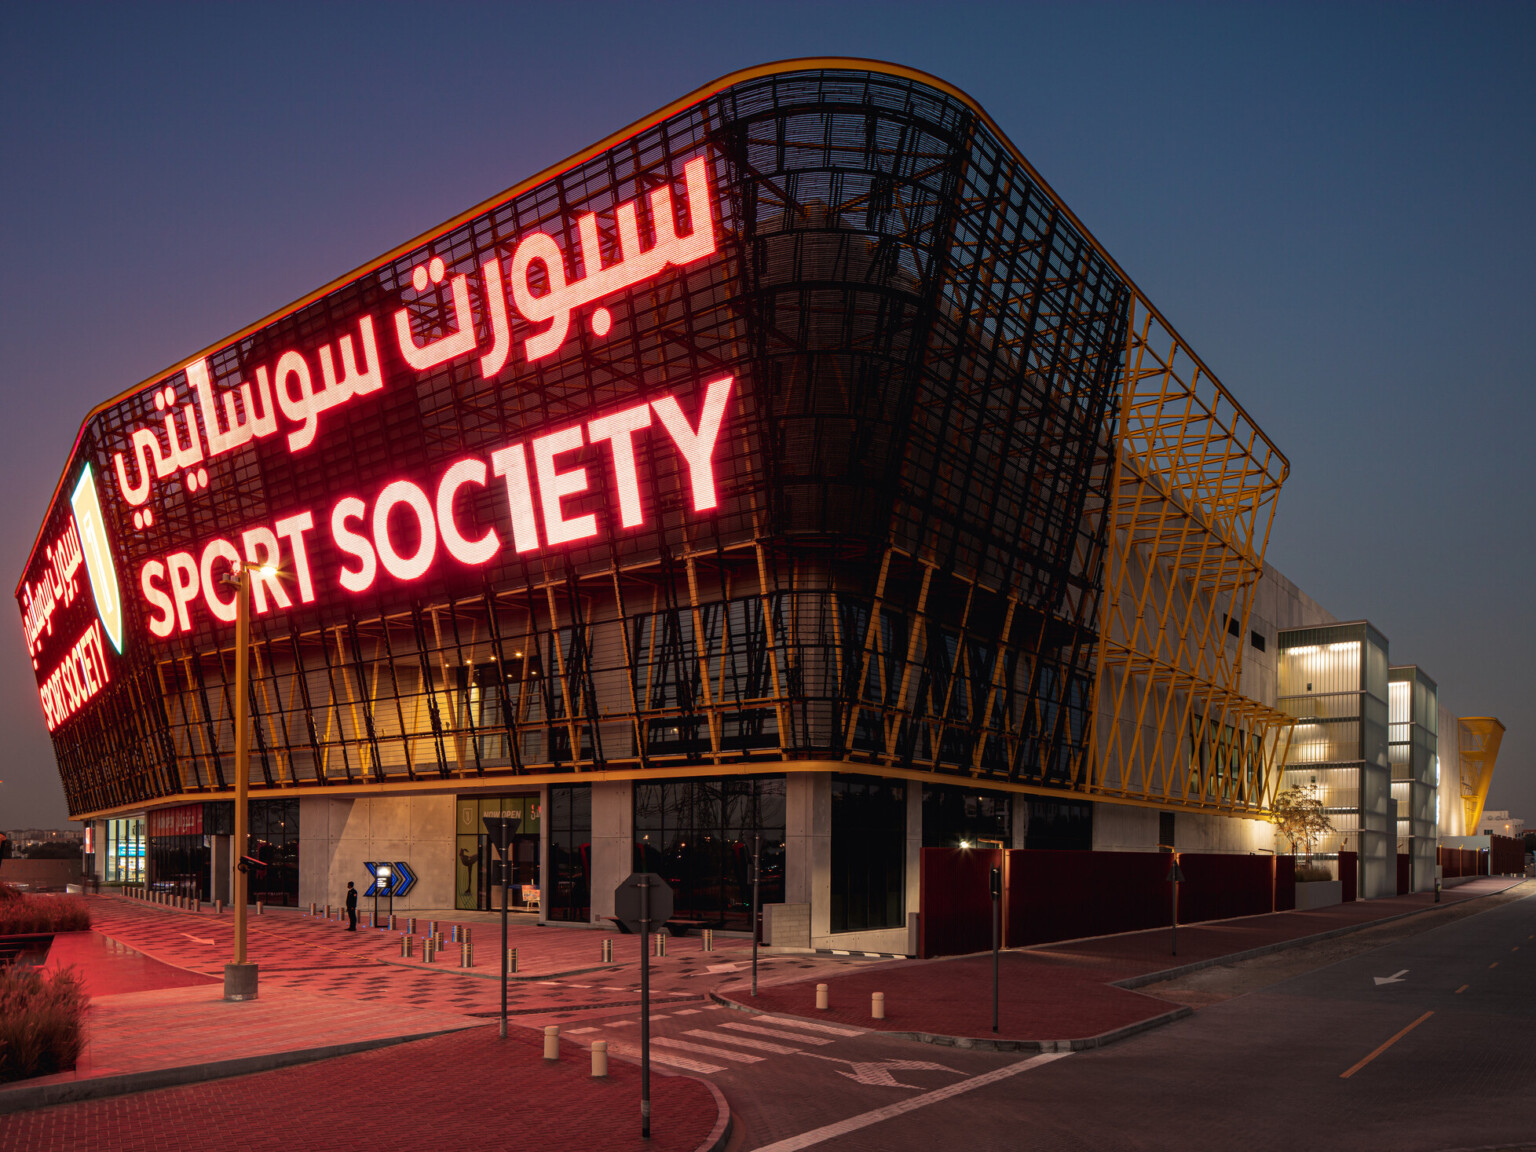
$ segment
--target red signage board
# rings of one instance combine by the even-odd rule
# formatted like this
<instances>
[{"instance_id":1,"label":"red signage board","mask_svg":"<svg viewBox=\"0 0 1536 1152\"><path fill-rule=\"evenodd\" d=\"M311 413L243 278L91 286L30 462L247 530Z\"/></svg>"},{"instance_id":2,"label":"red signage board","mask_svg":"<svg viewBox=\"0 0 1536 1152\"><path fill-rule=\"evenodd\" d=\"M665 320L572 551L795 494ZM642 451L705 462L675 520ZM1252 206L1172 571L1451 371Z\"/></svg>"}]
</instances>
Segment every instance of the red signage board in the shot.
<instances>
[{"instance_id":1,"label":"red signage board","mask_svg":"<svg viewBox=\"0 0 1536 1152\"><path fill-rule=\"evenodd\" d=\"M199 803L158 810L153 810L148 813L148 834L151 838L160 837L196 835L203 835L203 805Z\"/></svg>"}]
</instances>

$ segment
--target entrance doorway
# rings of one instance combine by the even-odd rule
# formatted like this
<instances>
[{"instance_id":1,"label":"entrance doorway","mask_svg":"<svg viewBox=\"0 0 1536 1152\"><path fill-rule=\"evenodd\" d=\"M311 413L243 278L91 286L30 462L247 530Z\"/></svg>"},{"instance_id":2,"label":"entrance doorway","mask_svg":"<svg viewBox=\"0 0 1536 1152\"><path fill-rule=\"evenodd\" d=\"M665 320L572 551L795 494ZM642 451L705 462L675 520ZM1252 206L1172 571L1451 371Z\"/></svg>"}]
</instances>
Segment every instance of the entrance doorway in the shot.
<instances>
[{"instance_id":1,"label":"entrance doorway","mask_svg":"<svg viewBox=\"0 0 1536 1152\"><path fill-rule=\"evenodd\" d=\"M509 852L513 873L507 896L508 909L525 912L538 912L541 907L541 877L540 873L542 806L537 792L496 796L459 797L457 802L455 907L462 910L495 911L501 908L502 889L491 882L496 853L485 830L483 819L486 815L517 817L517 830Z\"/></svg>"}]
</instances>

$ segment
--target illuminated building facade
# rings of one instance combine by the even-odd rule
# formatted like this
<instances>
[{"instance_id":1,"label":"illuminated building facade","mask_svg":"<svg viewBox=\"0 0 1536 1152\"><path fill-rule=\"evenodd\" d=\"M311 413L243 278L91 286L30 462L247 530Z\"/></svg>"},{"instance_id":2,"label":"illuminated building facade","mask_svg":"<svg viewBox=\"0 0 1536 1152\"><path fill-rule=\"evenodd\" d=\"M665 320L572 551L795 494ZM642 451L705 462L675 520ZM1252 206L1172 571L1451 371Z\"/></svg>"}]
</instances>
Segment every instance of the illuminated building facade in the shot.
<instances>
[{"instance_id":1,"label":"illuminated building facade","mask_svg":"<svg viewBox=\"0 0 1536 1152\"><path fill-rule=\"evenodd\" d=\"M241 562L278 571L252 579L252 853L270 861L267 900L333 902L369 861L408 861L418 883L403 907L495 906L483 817L517 815L512 905L550 920L591 921L611 911L613 886L636 865L666 874L692 919L745 927L748 852L761 839L764 889L787 942L905 951L918 901L916 851L962 839L1008 846L1103 847L1170 809L1214 846L1262 843L1293 718L1244 688L1247 630L1285 458L980 108L942 80L869 61L808 60L742 71L694 93L106 402L86 418L17 594L68 801L77 820L148 820L149 879L221 895L231 856L224 816L233 783L234 596L224 580Z\"/></svg>"}]
</instances>

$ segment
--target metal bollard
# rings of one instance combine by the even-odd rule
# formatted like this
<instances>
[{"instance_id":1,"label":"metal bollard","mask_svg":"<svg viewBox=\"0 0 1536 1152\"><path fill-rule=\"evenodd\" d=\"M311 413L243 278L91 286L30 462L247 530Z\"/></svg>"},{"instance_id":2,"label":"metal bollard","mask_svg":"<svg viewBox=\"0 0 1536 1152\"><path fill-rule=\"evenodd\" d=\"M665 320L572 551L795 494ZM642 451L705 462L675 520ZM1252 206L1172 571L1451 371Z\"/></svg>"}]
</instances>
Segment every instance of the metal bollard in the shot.
<instances>
[{"instance_id":1,"label":"metal bollard","mask_svg":"<svg viewBox=\"0 0 1536 1152\"><path fill-rule=\"evenodd\" d=\"M429 927L428 934L434 937L438 936L439 932L439 923L435 920L429 921Z\"/></svg>"},{"instance_id":2,"label":"metal bollard","mask_svg":"<svg viewBox=\"0 0 1536 1152\"><path fill-rule=\"evenodd\" d=\"M199 897L193 900L192 909L193 911L200 914L201 910L201 901Z\"/></svg>"},{"instance_id":3,"label":"metal bollard","mask_svg":"<svg viewBox=\"0 0 1536 1152\"><path fill-rule=\"evenodd\" d=\"M460 962L459 966L462 968L471 968L474 966L473 957L473 949L472 945L469 941L465 940L460 942Z\"/></svg>"},{"instance_id":4,"label":"metal bollard","mask_svg":"<svg viewBox=\"0 0 1536 1152\"><path fill-rule=\"evenodd\" d=\"M324 907L324 919L328 921L332 918L332 910L330 905L326 904Z\"/></svg>"},{"instance_id":5,"label":"metal bollard","mask_svg":"<svg viewBox=\"0 0 1536 1152\"><path fill-rule=\"evenodd\" d=\"M829 1010L829 1004L828 985L824 983L818 983L816 986L816 1000L815 1005L818 1010Z\"/></svg>"},{"instance_id":6,"label":"metal bollard","mask_svg":"<svg viewBox=\"0 0 1536 1152\"><path fill-rule=\"evenodd\" d=\"M435 956L435 951L433 937L429 936L424 938L422 958L424 963L433 963Z\"/></svg>"},{"instance_id":7,"label":"metal bollard","mask_svg":"<svg viewBox=\"0 0 1536 1152\"><path fill-rule=\"evenodd\" d=\"M559 1025L549 1025L544 1028L544 1047L543 1058L548 1061L557 1061L559 1057Z\"/></svg>"},{"instance_id":8,"label":"metal bollard","mask_svg":"<svg viewBox=\"0 0 1536 1152\"><path fill-rule=\"evenodd\" d=\"M516 947L508 948L507 968L508 974L515 974L518 970L518 950Z\"/></svg>"},{"instance_id":9,"label":"metal bollard","mask_svg":"<svg viewBox=\"0 0 1536 1152\"><path fill-rule=\"evenodd\" d=\"M706 952L712 952L714 948L713 929L705 928L703 931L703 950Z\"/></svg>"},{"instance_id":10,"label":"metal bollard","mask_svg":"<svg viewBox=\"0 0 1536 1152\"><path fill-rule=\"evenodd\" d=\"M255 906L255 911L257 916L263 915L264 902L260 901L256 901Z\"/></svg>"},{"instance_id":11,"label":"metal bollard","mask_svg":"<svg viewBox=\"0 0 1536 1152\"><path fill-rule=\"evenodd\" d=\"M658 932L655 936L655 957L665 957L666 953L666 935Z\"/></svg>"},{"instance_id":12,"label":"metal bollard","mask_svg":"<svg viewBox=\"0 0 1536 1152\"><path fill-rule=\"evenodd\" d=\"M871 995L871 1015L873 1019L882 1020L885 1018L885 998L883 993L874 991Z\"/></svg>"},{"instance_id":13,"label":"metal bollard","mask_svg":"<svg viewBox=\"0 0 1536 1152\"><path fill-rule=\"evenodd\" d=\"M413 936L417 933L417 918L413 916L407 918L407 927L406 931Z\"/></svg>"},{"instance_id":14,"label":"metal bollard","mask_svg":"<svg viewBox=\"0 0 1536 1152\"><path fill-rule=\"evenodd\" d=\"M402 935L401 940L401 954L402 958L411 958L413 954L413 941L411 935Z\"/></svg>"},{"instance_id":15,"label":"metal bollard","mask_svg":"<svg viewBox=\"0 0 1536 1152\"><path fill-rule=\"evenodd\" d=\"M308 914L310 918L314 918L316 916L317 906L316 902L311 902L309 906L309 912Z\"/></svg>"},{"instance_id":16,"label":"metal bollard","mask_svg":"<svg viewBox=\"0 0 1536 1152\"><path fill-rule=\"evenodd\" d=\"M461 932L461 938L463 942L472 942L472 937L471 928L467 925L462 927Z\"/></svg>"},{"instance_id":17,"label":"metal bollard","mask_svg":"<svg viewBox=\"0 0 1536 1152\"><path fill-rule=\"evenodd\" d=\"M222 915L224 908L224 902L221 898L215 901L215 915Z\"/></svg>"},{"instance_id":18,"label":"metal bollard","mask_svg":"<svg viewBox=\"0 0 1536 1152\"><path fill-rule=\"evenodd\" d=\"M458 925L450 925L450 938L451 942L459 942L459 934Z\"/></svg>"},{"instance_id":19,"label":"metal bollard","mask_svg":"<svg viewBox=\"0 0 1536 1152\"><path fill-rule=\"evenodd\" d=\"M612 963L613 959L613 943L612 938L603 938L601 946L601 961L604 963Z\"/></svg>"},{"instance_id":20,"label":"metal bollard","mask_svg":"<svg viewBox=\"0 0 1536 1152\"><path fill-rule=\"evenodd\" d=\"M397 930L396 925L396 916L391 913L388 917L388 930L392 932Z\"/></svg>"},{"instance_id":21,"label":"metal bollard","mask_svg":"<svg viewBox=\"0 0 1536 1152\"><path fill-rule=\"evenodd\" d=\"M591 1049L591 1077L596 1078L606 1078L608 1074L607 1042L600 1040L593 1043Z\"/></svg>"}]
</instances>

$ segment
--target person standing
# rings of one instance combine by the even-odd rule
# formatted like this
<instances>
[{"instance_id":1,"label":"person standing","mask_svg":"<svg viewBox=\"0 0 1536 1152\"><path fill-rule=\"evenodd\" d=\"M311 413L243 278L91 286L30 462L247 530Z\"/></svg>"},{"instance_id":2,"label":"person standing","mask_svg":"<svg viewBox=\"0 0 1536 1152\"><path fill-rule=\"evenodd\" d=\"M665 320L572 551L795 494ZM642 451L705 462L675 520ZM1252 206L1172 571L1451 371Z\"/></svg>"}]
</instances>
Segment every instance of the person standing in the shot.
<instances>
[{"instance_id":1,"label":"person standing","mask_svg":"<svg viewBox=\"0 0 1536 1152\"><path fill-rule=\"evenodd\" d=\"M349 920L348 931L355 931L357 924L357 911L358 895L353 882L349 881L347 885L346 908Z\"/></svg>"}]
</instances>

